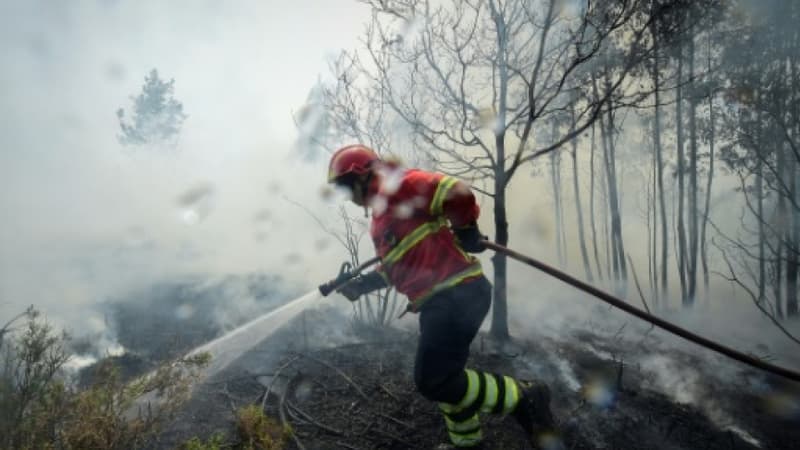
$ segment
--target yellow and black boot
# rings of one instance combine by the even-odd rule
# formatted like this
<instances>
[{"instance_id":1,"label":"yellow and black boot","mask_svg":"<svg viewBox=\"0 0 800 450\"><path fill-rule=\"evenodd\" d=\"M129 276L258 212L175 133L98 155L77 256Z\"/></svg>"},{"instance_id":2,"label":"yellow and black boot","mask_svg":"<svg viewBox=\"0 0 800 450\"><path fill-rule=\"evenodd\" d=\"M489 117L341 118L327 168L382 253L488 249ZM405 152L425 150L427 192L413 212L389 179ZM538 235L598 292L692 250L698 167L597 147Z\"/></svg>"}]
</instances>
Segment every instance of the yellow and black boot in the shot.
<instances>
[{"instance_id":1,"label":"yellow and black boot","mask_svg":"<svg viewBox=\"0 0 800 450\"><path fill-rule=\"evenodd\" d=\"M520 392L519 401L512 415L522 427L526 434L531 439L531 443L538 448L549 449L558 449L563 448L550 407L550 391L547 385L541 382L523 381L518 381Z\"/></svg>"},{"instance_id":2,"label":"yellow and black boot","mask_svg":"<svg viewBox=\"0 0 800 450\"><path fill-rule=\"evenodd\" d=\"M479 418L479 414L493 414L506 415L515 410L520 400L520 393L517 382L512 377L465 369L467 385L466 390L461 400L456 404L439 403L440 408L444 416L447 429L453 448L479 448L482 437Z\"/></svg>"}]
</instances>

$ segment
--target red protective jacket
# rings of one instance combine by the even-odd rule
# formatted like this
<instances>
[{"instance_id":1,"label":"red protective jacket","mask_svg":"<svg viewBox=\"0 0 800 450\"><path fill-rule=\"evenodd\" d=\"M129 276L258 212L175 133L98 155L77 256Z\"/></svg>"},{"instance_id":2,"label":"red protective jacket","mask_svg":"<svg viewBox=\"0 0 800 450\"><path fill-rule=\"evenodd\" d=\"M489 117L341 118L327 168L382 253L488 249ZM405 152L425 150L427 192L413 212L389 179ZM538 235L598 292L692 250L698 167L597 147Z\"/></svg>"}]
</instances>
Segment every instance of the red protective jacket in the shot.
<instances>
[{"instance_id":1,"label":"red protective jacket","mask_svg":"<svg viewBox=\"0 0 800 450\"><path fill-rule=\"evenodd\" d=\"M441 174L415 169L404 170L399 180L383 181L371 196L372 210L371 235L378 255L383 260L378 270L400 292L409 298L411 310L417 310L422 303L437 292L482 275L482 269L478 260L461 249L450 229L450 225L457 227L469 224L478 218L479 208L472 193L467 189L452 190L458 179Z\"/></svg>"}]
</instances>

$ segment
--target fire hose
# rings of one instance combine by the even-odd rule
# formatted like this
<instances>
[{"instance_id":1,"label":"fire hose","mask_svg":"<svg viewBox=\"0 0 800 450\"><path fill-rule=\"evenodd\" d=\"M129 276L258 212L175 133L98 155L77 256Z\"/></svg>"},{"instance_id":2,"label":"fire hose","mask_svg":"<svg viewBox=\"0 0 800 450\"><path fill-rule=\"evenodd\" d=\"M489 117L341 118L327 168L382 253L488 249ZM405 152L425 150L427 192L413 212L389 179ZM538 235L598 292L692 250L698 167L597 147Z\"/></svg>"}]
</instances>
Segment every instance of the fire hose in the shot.
<instances>
[{"instance_id":1,"label":"fire hose","mask_svg":"<svg viewBox=\"0 0 800 450\"><path fill-rule=\"evenodd\" d=\"M486 247L546 273L613 306L687 340L748 365L800 383L800 373L764 361L720 344L716 342L698 335L667 321L641 310L622 300L550 266L532 258L490 241L484 241Z\"/></svg>"},{"instance_id":2,"label":"fire hose","mask_svg":"<svg viewBox=\"0 0 800 450\"><path fill-rule=\"evenodd\" d=\"M719 343L703 337L640 309L606 292L542 262L490 241L483 241L487 248L535 268L607 303L630 314L689 341L750 366L785 378L800 383L800 373L765 361L723 345ZM375 257L351 270L352 266L347 262L342 265L339 276L335 279L318 287L321 292L325 296L348 282L369 266L379 261L379 257Z\"/></svg>"}]
</instances>

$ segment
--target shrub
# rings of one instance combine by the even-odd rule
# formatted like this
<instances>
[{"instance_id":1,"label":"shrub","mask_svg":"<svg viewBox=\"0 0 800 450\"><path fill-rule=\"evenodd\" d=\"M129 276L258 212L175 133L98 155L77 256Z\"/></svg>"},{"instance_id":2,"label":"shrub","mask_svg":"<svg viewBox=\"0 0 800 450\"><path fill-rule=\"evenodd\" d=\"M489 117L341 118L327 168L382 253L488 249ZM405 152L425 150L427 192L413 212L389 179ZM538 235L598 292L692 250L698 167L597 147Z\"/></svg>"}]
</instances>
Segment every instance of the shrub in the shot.
<instances>
[{"instance_id":1,"label":"shrub","mask_svg":"<svg viewBox=\"0 0 800 450\"><path fill-rule=\"evenodd\" d=\"M172 418L189 393L191 385L210 358L205 354L164 364L149 374L128 383L122 381L117 367L108 360L101 362L96 372L95 382L87 389L79 390L69 381L62 369L70 356L65 350L68 337L64 334L56 334L32 307L9 323L0 332L0 448L27 449L82 449L86 448L125 449L141 447L160 430L165 423ZM23 318L27 319L23 331L17 334L12 324Z\"/></svg>"},{"instance_id":2,"label":"shrub","mask_svg":"<svg viewBox=\"0 0 800 450\"><path fill-rule=\"evenodd\" d=\"M185 442L180 448L182 450L221 450L225 444L223 434L221 433L214 433L207 441L203 441L199 438L195 437Z\"/></svg>"},{"instance_id":3,"label":"shrub","mask_svg":"<svg viewBox=\"0 0 800 450\"><path fill-rule=\"evenodd\" d=\"M248 450L279 450L283 449L291 435L291 430L278 424L272 419L265 415L263 411L259 405L250 405L240 409L237 414L237 427L242 443L242 448Z\"/></svg>"}]
</instances>

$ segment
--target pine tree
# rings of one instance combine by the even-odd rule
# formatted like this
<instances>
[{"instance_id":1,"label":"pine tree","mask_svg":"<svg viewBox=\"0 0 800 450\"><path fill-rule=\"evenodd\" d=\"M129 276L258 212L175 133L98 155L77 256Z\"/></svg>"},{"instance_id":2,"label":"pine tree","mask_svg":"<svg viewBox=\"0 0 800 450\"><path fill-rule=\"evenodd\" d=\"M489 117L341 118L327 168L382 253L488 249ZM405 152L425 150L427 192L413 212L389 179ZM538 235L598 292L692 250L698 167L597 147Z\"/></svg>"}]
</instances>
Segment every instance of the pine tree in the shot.
<instances>
[{"instance_id":1,"label":"pine tree","mask_svg":"<svg viewBox=\"0 0 800 450\"><path fill-rule=\"evenodd\" d=\"M122 107L117 110L117 115L122 133L118 138L123 145L161 145L174 146L184 121L188 117L183 111L183 105L173 97L175 79L167 81L160 79L156 69L152 69L146 78L141 93L136 97L130 96L133 103L133 114L130 122L125 120L125 111Z\"/></svg>"}]
</instances>

